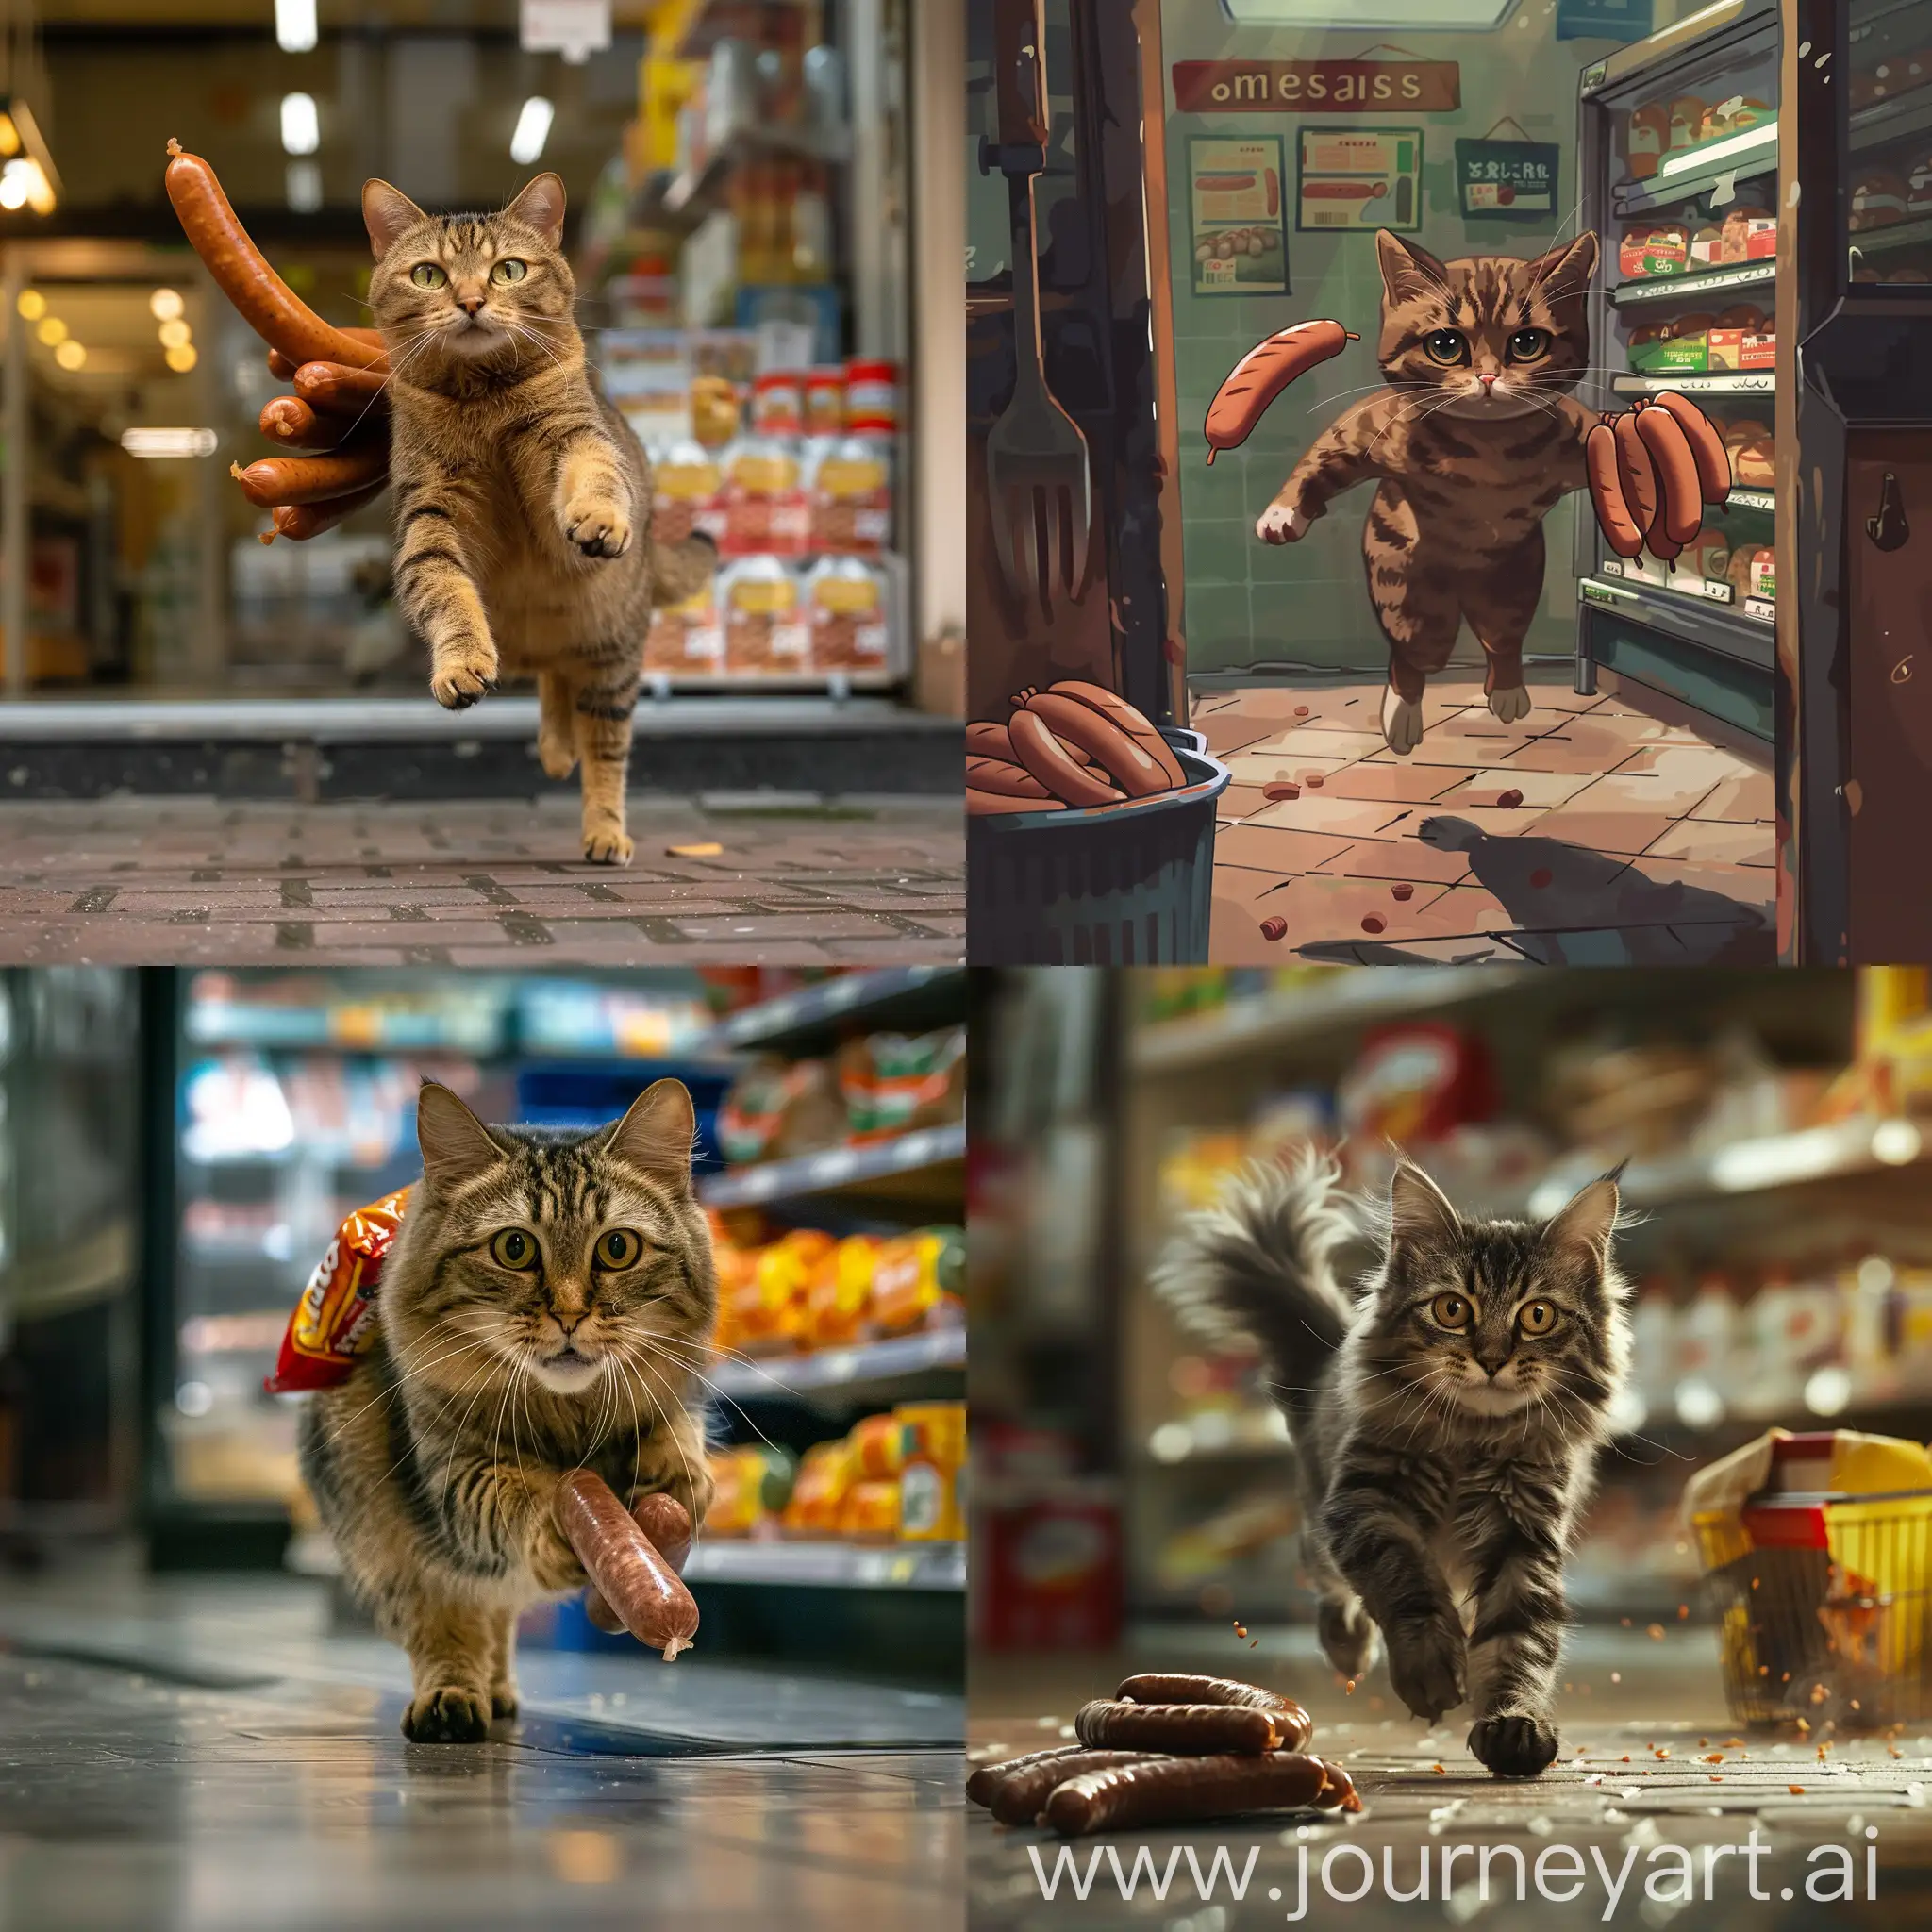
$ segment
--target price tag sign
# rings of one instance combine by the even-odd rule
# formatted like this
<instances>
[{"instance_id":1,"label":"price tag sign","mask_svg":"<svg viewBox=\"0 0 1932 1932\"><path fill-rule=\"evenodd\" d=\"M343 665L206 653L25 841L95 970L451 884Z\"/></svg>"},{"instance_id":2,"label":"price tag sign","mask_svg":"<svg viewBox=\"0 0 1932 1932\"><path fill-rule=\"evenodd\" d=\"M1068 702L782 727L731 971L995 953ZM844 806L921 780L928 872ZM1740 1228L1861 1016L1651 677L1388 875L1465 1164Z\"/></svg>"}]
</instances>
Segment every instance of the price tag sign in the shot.
<instances>
[{"instance_id":1,"label":"price tag sign","mask_svg":"<svg viewBox=\"0 0 1932 1932\"><path fill-rule=\"evenodd\" d=\"M582 64L591 53L607 49L612 44L611 0L520 0L520 45L525 53L558 52L571 64Z\"/></svg>"},{"instance_id":2,"label":"price tag sign","mask_svg":"<svg viewBox=\"0 0 1932 1932\"><path fill-rule=\"evenodd\" d=\"M1560 148L1556 144L1524 140L1486 139L1458 139L1454 142L1456 176L1461 213L1467 221L1521 221L1547 225L1556 209Z\"/></svg>"}]
</instances>

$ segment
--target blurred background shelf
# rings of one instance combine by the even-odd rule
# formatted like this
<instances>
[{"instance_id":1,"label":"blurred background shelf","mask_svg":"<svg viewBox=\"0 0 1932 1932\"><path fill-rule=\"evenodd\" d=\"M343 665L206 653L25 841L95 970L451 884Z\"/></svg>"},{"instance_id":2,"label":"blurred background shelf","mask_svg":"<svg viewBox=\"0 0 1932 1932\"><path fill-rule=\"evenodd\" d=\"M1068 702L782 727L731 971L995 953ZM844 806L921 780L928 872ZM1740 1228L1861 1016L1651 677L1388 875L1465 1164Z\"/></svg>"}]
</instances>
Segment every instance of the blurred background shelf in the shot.
<instances>
[{"instance_id":1,"label":"blurred background shelf","mask_svg":"<svg viewBox=\"0 0 1932 1932\"><path fill-rule=\"evenodd\" d=\"M879 1142L829 1149L731 1172L702 1181L698 1193L707 1206L723 1208L830 1198L888 1202L909 1207L942 1204L958 1198L962 1182L967 1129L959 1124L919 1130Z\"/></svg>"},{"instance_id":2,"label":"blurred background shelf","mask_svg":"<svg viewBox=\"0 0 1932 1932\"><path fill-rule=\"evenodd\" d=\"M717 1024L707 1044L719 1053L750 1051L799 1055L827 1052L855 1025L882 1030L914 1031L956 1022L964 997L965 969L954 967L924 966L883 969L820 982L736 1012Z\"/></svg>"},{"instance_id":3,"label":"blurred background shelf","mask_svg":"<svg viewBox=\"0 0 1932 1932\"><path fill-rule=\"evenodd\" d=\"M870 1545L829 1542L733 1542L713 1538L695 1546L683 1573L690 1583L776 1585L820 1589L857 1588L963 1593L967 1580L964 1543Z\"/></svg>"},{"instance_id":4,"label":"blurred background shelf","mask_svg":"<svg viewBox=\"0 0 1932 1932\"><path fill-rule=\"evenodd\" d=\"M852 1392L932 1370L964 1367L967 1357L967 1332L961 1325L880 1341L849 1348L828 1349L793 1357L774 1357L750 1362L723 1362L709 1373L712 1389L736 1400L784 1399L795 1391L838 1390Z\"/></svg>"}]
</instances>

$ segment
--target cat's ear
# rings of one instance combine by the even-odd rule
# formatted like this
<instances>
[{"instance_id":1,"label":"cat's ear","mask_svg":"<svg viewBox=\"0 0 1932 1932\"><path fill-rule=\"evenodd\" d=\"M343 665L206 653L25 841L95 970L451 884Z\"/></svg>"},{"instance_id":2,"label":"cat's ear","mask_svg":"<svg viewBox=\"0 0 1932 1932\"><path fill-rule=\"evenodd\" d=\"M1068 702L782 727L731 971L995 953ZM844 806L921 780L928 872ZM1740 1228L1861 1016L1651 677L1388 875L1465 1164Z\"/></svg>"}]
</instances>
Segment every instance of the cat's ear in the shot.
<instances>
[{"instance_id":1,"label":"cat's ear","mask_svg":"<svg viewBox=\"0 0 1932 1932\"><path fill-rule=\"evenodd\" d=\"M1598 265L1599 242L1595 232L1586 232L1570 243L1557 246L1528 263L1529 279L1550 304L1583 298L1587 293Z\"/></svg>"},{"instance_id":2,"label":"cat's ear","mask_svg":"<svg viewBox=\"0 0 1932 1932\"><path fill-rule=\"evenodd\" d=\"M611 1131L605 1151L628 1165L658 1179L689 1186L696 1120L691 1095L683 1083L674 1078L662 1078L648 1087Z\"/></svg>"},{"instance_id":3,"label":"cat's ear","mask_svg":"<svg viewBox=\"0 0 1932 1932\"><path fill-rule=\"evenodd\" d=\"M506 214L540 233L551 248L560 245L566 205L564 184L555 172L545 172L527 184L504 210Z\"/></svg>"},{"instance_id":4,"label":"cat's ear","mask_svg":"<svg viewBox=\"0 0 1932 1932\"><path fill-rule=\"evenodd\" d=\"M1456 1210L1445 1195L1421 1169L1405 1159L1397 1167L1391 1184L1390 1210L1392 1240L1396 1242L1437 1243L1457 1238L1462 1230Z\"/></svg>"},{"instance_id":5,"label":"cat's ear","mask_svg":"<svg viewBox=\"0 0 1932 1932\"><path fill-rule=\"evenodd\" d=\"M399 190L387 181L375 176L365 182L361 198L362 211L375 258L379 261L403 233L426 219L425 212Z\"/></svg>"},{"instance_id":6,"label":"cat's ear","mask_svg":"<svg viewBox=\"0 0 1932 1932\"><path fill-rule=\"evenodd\" d=\"M1392 306L1420 295L1446 293L1448 286L1447 272L1442 262L1424 249L1385 229L1376 232L1376 248L1387 299Z\"/></svg>"},{"instance_id":7,"label":"cat's ear","mask_svg":"<svg viewBox=\"0 0 1932 1932\"><path fill-rule=\"evenodd\" d=\"M1586 1254L1599 1267L1606 1258L1621 1207L1620 1168L1584 1187L1547 1225L1544 1241L1553 1249Z\"/></svg>"},{"instance_id":8,"label":"cat's ear","mask_svg":"<svg viewBox=\"0 0 1932 1932\"><path fill-rule=\"evenodd\" d=\"M434 1080L425 1080L418 1094L417 1131L425 1181L432 1189L457 1185L505 1160L505 1153L475 1113L452 1090Z\"/></svg>"}]
</instances>

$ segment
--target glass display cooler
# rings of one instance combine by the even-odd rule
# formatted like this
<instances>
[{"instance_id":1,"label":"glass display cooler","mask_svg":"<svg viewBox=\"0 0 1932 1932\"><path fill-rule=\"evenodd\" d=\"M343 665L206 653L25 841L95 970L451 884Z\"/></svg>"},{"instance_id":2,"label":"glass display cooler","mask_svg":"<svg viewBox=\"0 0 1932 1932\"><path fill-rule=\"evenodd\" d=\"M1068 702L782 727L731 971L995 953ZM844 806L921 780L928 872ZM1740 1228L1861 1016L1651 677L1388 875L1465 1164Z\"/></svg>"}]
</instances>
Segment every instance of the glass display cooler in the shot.
<instances>
[{"instance_id":1,"label":"glass display cooler","mask_svg":"<svg viewBox=\"0 0 1932 1932\"><path fill-rule=\"evenodd\" d=\"M1932 359L1924 351L1932 316L1932 3L1917 0L1791 0L1789 32L1809 52L1794 63L1796 166L1804 187L1793 235L1790 323L1802 348L1802 385L1793 385L1792 431L1803 453L1805 488L1793 493L1788 529L1797 599L1782 651L1777 816L1792 830L1780 858L1789 957L1806 963L1873 963L1932 957L1932 856L1922 832L1932 778L1932 682L1924 654L1932 570L1924 538L1932 527Z\"/></svg>"},{"instance_id":2,"label":"glass display cooler","mask_svg":"<svg viewBox=\"0 0 1932 1932\"><path fill-rule=\"evenodd\" d=\"M1577 691L1593 691L1599 665L1768 741L1774 736L1776 393L1792 347L1778 332L1775 295L1779 268L1780 20L1774 0L1723 0L1585 69L1580 80L1580 228L1598 232L1604 261L1591 300L1591 331L1600 380L1583 399L1618 410L1666 389L1687 393L1719 427L1731 459L1733 489L1674 563L1616 557L1591 517L1578 518Z\"/></svg>"}]
</instances>

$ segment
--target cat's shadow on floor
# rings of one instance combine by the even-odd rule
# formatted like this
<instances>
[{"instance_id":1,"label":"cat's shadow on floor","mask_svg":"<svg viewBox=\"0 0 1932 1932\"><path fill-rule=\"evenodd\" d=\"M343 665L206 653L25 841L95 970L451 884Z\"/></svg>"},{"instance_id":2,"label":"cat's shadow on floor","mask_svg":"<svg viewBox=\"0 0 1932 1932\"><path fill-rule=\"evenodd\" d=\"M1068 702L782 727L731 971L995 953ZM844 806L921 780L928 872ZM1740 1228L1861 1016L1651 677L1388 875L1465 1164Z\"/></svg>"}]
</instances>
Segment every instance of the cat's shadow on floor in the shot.
<instances>
[{"instance_id":1,"label":"cat's shadow on floor","mask_svg":"<svg viewBox=\"0 0 1932 1932\"><path fill-rule=\"evenodd\" d=\"M1767 912L1705 887L1648 878L1632 860L1541 836L1492 837L1468 819L1440 815L1424 820L1417 834L1425 844L1468 855L1471 880L1493 894L1515 924L1507 942L1534 962L1554 965L1764 965L1775 963L1775 936ZM1437 963L1436 958L1412 952L1401 944L1343 940L1312 941L1296 949L1305 958L1372 965Z\"/></svg>"}]
</instances>

